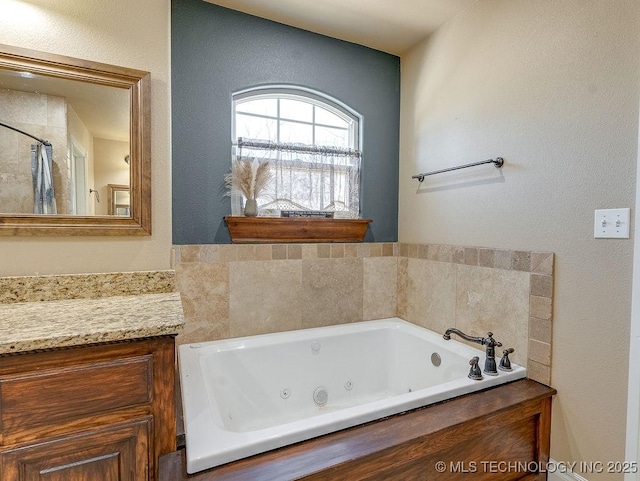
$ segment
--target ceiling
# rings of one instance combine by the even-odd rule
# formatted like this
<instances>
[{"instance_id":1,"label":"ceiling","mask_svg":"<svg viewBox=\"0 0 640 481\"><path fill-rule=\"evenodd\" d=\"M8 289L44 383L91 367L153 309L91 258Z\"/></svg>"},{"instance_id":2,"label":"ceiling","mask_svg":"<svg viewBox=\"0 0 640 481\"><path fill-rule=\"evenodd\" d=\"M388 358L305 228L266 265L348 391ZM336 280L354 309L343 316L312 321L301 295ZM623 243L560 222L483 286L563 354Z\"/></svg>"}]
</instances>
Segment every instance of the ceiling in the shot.
<instances>
[{"instance_id":1,"label":"ceiling","mask_svg":"<svg viewBox=\"0 0 640 481\"><path fill-rule=\"evenodd\" d=\"M0 69L0 89L6 89L14 91L36 93L66 98L67 102L75 111L91 134L96 138L129 142L130 100L130 93L128 89L112 87L73 80L29 74L24 72Z\"/></svg>"},{"instance_id":2,"label":"ceiling","mask_svg":"<svg viewBox=\"0 0 640 481\"><path fill-rule=\"evenodd\" d=\"M366 46L393 54L400 55L467 8L478 0L290 0L204 0L211 3L299 28Z\"/></svg>"}]
</instances>

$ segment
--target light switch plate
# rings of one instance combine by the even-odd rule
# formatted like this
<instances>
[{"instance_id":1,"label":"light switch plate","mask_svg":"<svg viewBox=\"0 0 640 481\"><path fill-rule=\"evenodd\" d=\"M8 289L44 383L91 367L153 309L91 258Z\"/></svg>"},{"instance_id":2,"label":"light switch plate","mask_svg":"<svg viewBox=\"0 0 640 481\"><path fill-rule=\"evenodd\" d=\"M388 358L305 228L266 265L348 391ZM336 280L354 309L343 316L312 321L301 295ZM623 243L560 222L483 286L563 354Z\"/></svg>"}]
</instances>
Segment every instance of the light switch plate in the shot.
<instances>
[{"instance_id":1,"label":"light switch plate","mask_svg":"<svg viewBox=\"0 0 640 481\"><path fill-rule=\"evenodd\" d=\"M629 238L630 228L630 208L621 208L619 209L605 209L595 210L594 233L594 238Z\"/></svg>"}]
</instances>

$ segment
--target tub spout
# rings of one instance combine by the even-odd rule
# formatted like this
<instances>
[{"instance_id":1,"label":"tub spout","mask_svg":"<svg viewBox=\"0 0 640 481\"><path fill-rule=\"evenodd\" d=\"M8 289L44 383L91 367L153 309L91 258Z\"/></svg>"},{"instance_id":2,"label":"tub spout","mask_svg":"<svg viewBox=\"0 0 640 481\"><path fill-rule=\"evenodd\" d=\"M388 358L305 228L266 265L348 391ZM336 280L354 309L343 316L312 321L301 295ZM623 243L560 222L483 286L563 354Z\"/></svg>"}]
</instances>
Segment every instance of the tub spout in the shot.
<instances>
[{"instance_id":1,"label":"tub spout","mask_svg":"<svg viewBox=\"0 0 640 481\"><path fill-rule=\"evenodd\" d=\"M464 339L468 341L473 342L480 344L483 344L483 337L476 337L470 336L455 328L448 328L443 336L445 340L451 340L451 334L455 334Z\"/></svg>"},{"instance_id":2,"label":"tub spout","mask_svg":"<svg viewBox=\"0 0 640 481\"><path fill-rule=\"evenodd\" d=\"M443 336L445 340L451 340L451 334L455 334L468 341L477 343L485 346L486 350L485 363L483 371L486 375L496 376L498 373L495 358L495 347L500 347L503 345L494 339L493 338L493 332L488 332L486 338L470 336L455 328L448 328Z\"/></svg>"}]
</instances>

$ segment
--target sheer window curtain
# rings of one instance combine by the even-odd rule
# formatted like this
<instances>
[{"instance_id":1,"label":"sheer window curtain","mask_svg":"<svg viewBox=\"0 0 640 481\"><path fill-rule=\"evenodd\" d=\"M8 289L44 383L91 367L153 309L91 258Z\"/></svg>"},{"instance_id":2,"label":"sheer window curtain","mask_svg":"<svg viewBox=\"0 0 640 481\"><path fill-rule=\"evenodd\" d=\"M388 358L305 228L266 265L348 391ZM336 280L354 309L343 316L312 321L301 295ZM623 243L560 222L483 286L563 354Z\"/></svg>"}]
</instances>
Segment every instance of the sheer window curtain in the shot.
<instances>
[{"instance_id":1,"label":"sheer window curtain","mask_svg":"<svg viewBox=\"0 0 640 481\"><path fill-rule=\"evenodd\" d=\"M361 153L357 150L333 147L293 143L278 143L256 139L239 138L233 145L233 158L240 160L268 161L273 174L273 179L263 194L257 199L259 215L280 216L280 210L333 211L336 218L358 218L360 213L359 204L359 194ZM232 215L242 215L243 200L241 193L231 191Z\"/></svg>"}]
</instances>

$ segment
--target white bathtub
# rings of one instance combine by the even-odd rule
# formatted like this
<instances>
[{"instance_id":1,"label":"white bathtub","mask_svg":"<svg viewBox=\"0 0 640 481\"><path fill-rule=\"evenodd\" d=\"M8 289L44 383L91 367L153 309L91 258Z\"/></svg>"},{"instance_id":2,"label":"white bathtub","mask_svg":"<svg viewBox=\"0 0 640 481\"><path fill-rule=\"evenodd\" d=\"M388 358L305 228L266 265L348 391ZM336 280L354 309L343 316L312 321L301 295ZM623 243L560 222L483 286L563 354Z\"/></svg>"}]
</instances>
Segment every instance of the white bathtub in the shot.
<instances>
[{"instance_id":1,"label":"white bathtub","mask_svg":"<svg viewBox=\"0 0 640 481\"><path fill-rule=\"evenodd\" d=\"M476 381L467 378L472 356L480 356L480 367L484 362L484 352L454 340L444 341L441 333L435 333L396 318L179 346L179 360L186 438L187 472L193 473L245 457L415 408L525 377L524 367L512 364L513 370ZM494 336L508 347L509 339L501 339L499 331ZM435 352L442 362L437 367L432 361ZM472 335L482 335L487 333L468 333Z\"/></svg>"}]
</instances>

